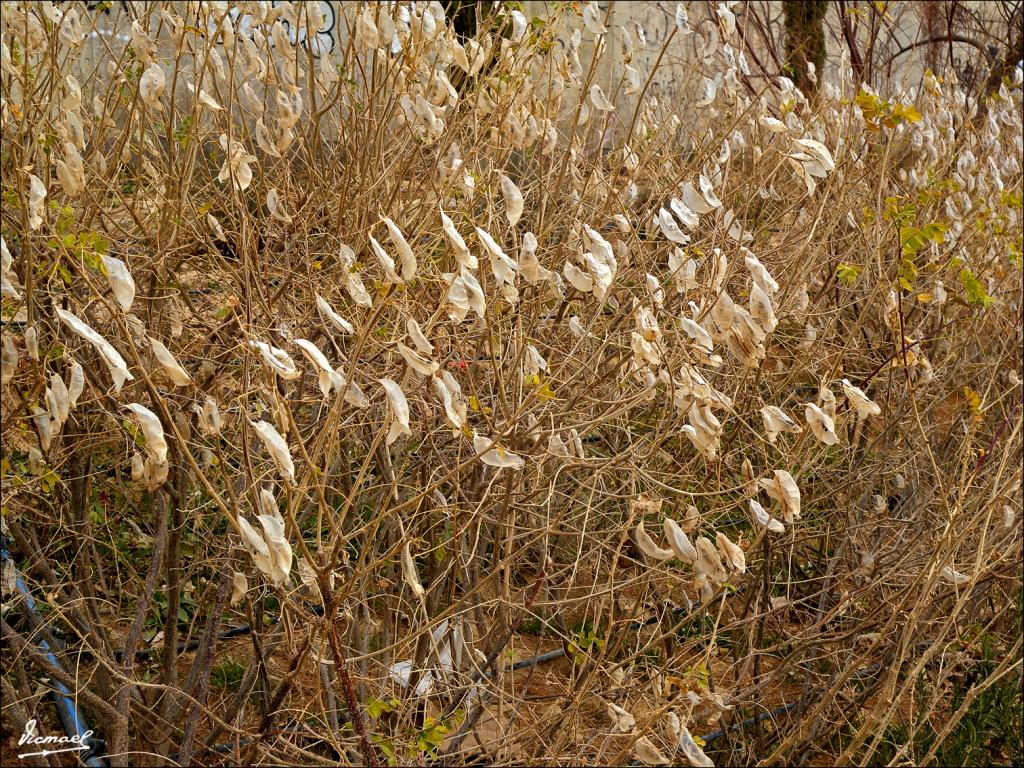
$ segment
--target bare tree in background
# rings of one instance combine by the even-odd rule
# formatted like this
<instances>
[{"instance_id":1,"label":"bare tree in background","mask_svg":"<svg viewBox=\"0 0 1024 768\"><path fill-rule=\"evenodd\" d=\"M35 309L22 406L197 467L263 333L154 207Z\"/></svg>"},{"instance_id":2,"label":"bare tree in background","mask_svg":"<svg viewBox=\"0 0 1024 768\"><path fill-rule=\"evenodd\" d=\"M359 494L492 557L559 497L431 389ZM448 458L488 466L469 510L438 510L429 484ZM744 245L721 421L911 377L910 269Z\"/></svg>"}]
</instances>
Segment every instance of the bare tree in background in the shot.
<instances>
[{"instance_id":1,"label":"bare tree in background","mask_svg":"<svg viewBox=\"0 0 1024 768\"><path fill-rule=\"evenodd\" d=\"M825 38L823 22L827 9L827 2L823 0L784 0L783 5L785 24L785 45L786 63L792 70L792 77L797 86L806 93L813 92L816 88L816 83L809 78L808 63L812 64L819 73L823 67L825 59Z\"/></svg>"}]
</instances>

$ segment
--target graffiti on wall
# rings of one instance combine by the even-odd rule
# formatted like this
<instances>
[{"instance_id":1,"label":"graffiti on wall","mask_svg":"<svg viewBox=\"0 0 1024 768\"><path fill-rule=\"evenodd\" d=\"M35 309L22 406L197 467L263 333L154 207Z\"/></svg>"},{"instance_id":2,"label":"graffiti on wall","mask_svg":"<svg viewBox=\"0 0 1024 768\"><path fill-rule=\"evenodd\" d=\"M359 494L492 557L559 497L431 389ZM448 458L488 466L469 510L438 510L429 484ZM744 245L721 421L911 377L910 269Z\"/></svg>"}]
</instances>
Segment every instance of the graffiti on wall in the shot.
<instances>
[{"instance_id":1,"label":"graffiti on wall","mask_svg":"<svg viewBox=\"0 0 1024 768\"><path fill-rule=\"evenodd\" d=\"M326 0L319 0L322 22L314 35L310 38L304 25L296 30L287 20L280 20L292 45L298 44L308 48L315 58L330 53L337 46L338 19L335 4ZM123 16L127 20L127 1L113 2L108 0L104 2L86 2L86 8L93 16L94 20L101 15L105 18L113 20L113 24L95 25L89 36L94 38L101 36L113 38L126 44L131 39L125 32L117 30L122 19L115 16ZM248 14L242 14L237 6L233 6L228 12L238 34L252 38L252 17ZM284 0L272 0L271 7L280 7ZM211 33L215 31L217 25L211 21L210 29ZM274 44L273 39L268 37L270 46Z\"/></svg>"}]
</instances>

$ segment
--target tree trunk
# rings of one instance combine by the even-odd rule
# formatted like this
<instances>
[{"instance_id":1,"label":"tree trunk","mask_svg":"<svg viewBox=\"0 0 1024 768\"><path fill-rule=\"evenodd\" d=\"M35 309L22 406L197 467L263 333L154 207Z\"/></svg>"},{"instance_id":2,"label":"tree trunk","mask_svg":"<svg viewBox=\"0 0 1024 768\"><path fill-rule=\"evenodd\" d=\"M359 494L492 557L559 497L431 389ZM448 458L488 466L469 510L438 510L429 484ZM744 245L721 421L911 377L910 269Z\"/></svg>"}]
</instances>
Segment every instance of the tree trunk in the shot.
<instances>
[{"instance_id":1,"label":"tree trunk","mask_svg":"<svg viewBox=\"0 0 1024 768\"><path fill-rule=\"evenodd\" d=\"M785 28L785 49L787 65L791 71L794 82L807 95L817 90L817 85L809 76L808 63L812 64L820 76L824 65L826 49L823 22L827 7L827 0L783 0Z\"/></svg>"}]
</instances>

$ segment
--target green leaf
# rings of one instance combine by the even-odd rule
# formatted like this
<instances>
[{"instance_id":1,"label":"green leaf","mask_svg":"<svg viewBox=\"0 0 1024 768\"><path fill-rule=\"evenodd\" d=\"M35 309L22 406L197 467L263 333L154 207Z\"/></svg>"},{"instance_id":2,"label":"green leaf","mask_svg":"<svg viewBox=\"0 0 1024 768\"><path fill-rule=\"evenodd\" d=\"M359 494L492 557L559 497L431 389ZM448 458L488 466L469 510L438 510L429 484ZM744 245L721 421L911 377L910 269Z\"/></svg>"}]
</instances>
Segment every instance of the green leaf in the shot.
<instances>
[{"instance_id":1,"label":"green leaf","mask_svg":"<svg viewBox=\"0 0 1024 768\"><path fill-rule=\"evenodd\" d=\"M854 265L841 262L837 268L837 278L842 282L848 285L853 285L859 276L860 268Z\"/></svg>"},{"instance_id":2,"label":"green leaf","mask_svg":"<svg viewBox=\"0 0 1024 768\"><path fill-rule=\"evenodd\" d=\"M988 308L993 302L992 297L988 295L980 281L977 279L969 269L964 268L959 271L959 278L965 290L968 302L983 308Z\"/></svg>"}]
</instances>

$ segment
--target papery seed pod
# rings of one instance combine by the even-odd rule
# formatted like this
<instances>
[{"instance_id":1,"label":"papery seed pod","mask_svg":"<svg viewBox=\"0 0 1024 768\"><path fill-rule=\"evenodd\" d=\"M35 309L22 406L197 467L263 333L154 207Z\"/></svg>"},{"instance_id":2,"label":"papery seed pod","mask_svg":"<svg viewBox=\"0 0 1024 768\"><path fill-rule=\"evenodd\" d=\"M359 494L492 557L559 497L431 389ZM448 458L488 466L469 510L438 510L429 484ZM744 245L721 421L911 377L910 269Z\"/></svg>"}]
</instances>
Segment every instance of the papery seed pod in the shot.
<instances>
[{"instance_id":1,"label":"papery seed pod","mask_svg":"<svg viewBox=\"0 0 1024 768\"><path fill-rule=\"evenodd\" d=\"M29 218L28 222L30 231L34 231L42 225L45 215L45 207L44 202L47 195L46 187L38 177L30 173L29 175L29 191L27 203Z\"/></svg>"},{"instance_id":2,"label":"papery seed pod","mask_svg":"<svg viewBox=\"0 0 1024 768\"><path fill-rule=\"evenodd\" d=\"M286 440L271 423L264 421L251 423L252 427L260 437L269 453L277 466L280 473L288 482L294 483L295 477L295 467Z\"/></svg>"},{"instance_id":3,"label":"papery seed pod","mask_svg":"<svg viewBox=\"0 0 1024 768\"><path fill-rule=\"evenodd\" d=\"M411 247L399 228L390 218L383 216L381 220L385 223L389 236L399 255L402 266L402 279L407 282L411 280L415 277L417 269L417 262Z\"/></svg>"},{"instance_id":4,"label":"papery seed pod","mask_svg":"<svg viewBox=\"0 0 1024 768\"><path fill-rule=\"evenodd\" d=\"M617 732L628 733L632 731L636 724L634 716L625 709L611 702L606 702L606 710L609 717L613 724L612 731Z\"/></svg>"},{"instance_id":5,"label":"papery seed pod","mask_svg":"<svg viewBox=\"0 0 1024 768\"><path fill-rule=\"evenodd\" d=\"M168 449L162 425L157 415L141 404L131 403L125 406L132 413L142 432L145 440L147 452L155 457L161 463L166 462Z\"/></svg>"},{"instance_id":6,"label":"papery seed pod","mask_svg":"<svg viewBox=\"0 0 1024 768\"><path fill-rule=\"evenodd\" d=\"M699 528L700 520L699 512L696 507L692 505L688 505L685 513L681 527L684 532L688 534L691 534Z\"/></svg>"},{"instance_id":7,"label":"papery seed pod","mask_svg":"<svg viewBox=\"0 0 1024 768\"><path fill-rule=\"evenodd\" d=\"M474 432L473 437L473 446L481 461L486 465L498 468L522 469L525 464L524 459L520 456L494 444L490 438L481 436Z\"/></svg>"},{"instance_id":8,"label":"papery seed pod","mask_svg":"<svg viewBox=\"0 0 1024 768\"><path fill-rule=\"evenodd\" d=\"M751 499L749 502L749 508L757 523L769 529L769 531L782 534L785 530L783 523L770 516L764 508L755 500Z\"/></svg>"},{"instance_id":9,"label":"papery seed pod","mask_svg":"<svg viewBox=\"0 0 1024 768\"><path fill-rule=\"evenodd\" d=\"M415 595L420 596L424 595L425 591L422 585L411 554L410 544L407 540L403 545L401 554L403 575L404 579Z\"/></svg>"},{"instance_id":10,"label":"papery seed pod","mask_svg":"<svg viewBox=\"0 0 1024 768\"><path fill-rule=\"evenodd\" d=\"M664 549L658 546L644 529L643 521L641 519L638 523L634 531L634 537L637 544L641 551L647 556L655 560L666 560L672 558L675 554L672 549Z\"/></svg>"},{"instance_id":11,"label":"papery seed pod","mask_svg":"<svg viewBox=\"0 0 1024 768\"><path fill-rule=\"evenodd\" d=\"M696 562L698 555L696 549L690 541L683 529L671 518L666 517L663 522L664 533L669 544L676 557L686 562L692 563Z\"/></svg>"},{"instance_id":12,"label":"papery seed pod","mask_svg":"<svg viewBox=\"0 0 1024 768\"><path fill-rule=\"evenodd\" d=\"M613 112L615 108L614 104L609 100L599 85L595 83L591 86L589 95L591 102L596 109L605 112Z\"/></svg>"},{"instance_id":13,"label":"papery seed pod","mask_svg":"<svg viewBox=\"0 0 1024 768\"><path fill-rule=\"evenodd\" d=\"M881 416L881 407L872 400L859 388L851 384L849 380L845 378L841 380L842 388L850 405L856 412L859 418L865 419L871 416Z\"/></svg>"},{"instance_id":14,"label":"papery seed pod","mask_svg":"<svg viewBox=\"0 0 1024 768\"><path fill-rule=\"evenodd\" d=\"M248 345L259 352L263 360L273 373L285 380L295 380L301 377L301 373L296 367L290 356L285 351L264 342L256 340L249 340Z\"/></svg>"},{"instance_id":15,"label":"papery seed pod","mask_svg":"<svg viewBox=\"0 0 1024 768\"><path fill-rule=\"evenodd\" d=\"M689 763L694 768L714 768L714 762L703 751L693 738L686 726L681 726L678 733L677 740L677 746Z\"/></svg>"},{"instance_id":16,"label":"papery seed pod","mask_svg":"<svg viewBox=\"0 0 1024 768\"><path fill-rule=\"evenodd\" d=\"M483 291L477 279L464 265L457 276L453 276L447 296L447 302L451 307L448 312L449 316L457 322L462 322L471 309L482 319L485 314L486 305Z\"/></svg>"},{"instance_id":17,"label":"papery seed pod","mask_svg":"<svg viewBox=\"0 0 1024 768\"><path fill-rule=\"evenodd\" d=\"M284 531L283 522L279 516L258 515L258 519L263 529L263 536L270 552L271 570L268 575L275 586L282 586L287 579L290 572L293 559L293 553Z\"/></svg>"},{"instance_id":18,"label":"papery seed pod","mask_svg":"<svg viewBox=\"0 0 1024 768\"><path fill-rule=\"evenodd\" d=\"M947 565L941 569L941 576L947 581L957 586L961 586L971 581L971 576L960 572Z\"/></svg>"},{"instance_id":19,"label":"papery seed pod","mask_svg":"<svg viewBox=\"0 0 1024 768\"><path fill-rule=\"evenodd\" d=\"M148 66L140 77L138 82L139 94L144 103L156 110L162 110L161 99L165 91L166 79L162 68L154 61Z\"/></svg>"},{"instance_id":20,"label":"papery seed pod","mask_svg":"<svg viewBox=\"0 0 1024 768\"><path fill-rule=\"evenodd\" d=\"M524 199L520 190L512 180L499 170L498 174L505 207L505 213L510 226L515 227L522 215L524 208Z\"/></svg>"},{"instance_id":21,"label":"papery seed pod","mask_svg":"<svg viewBox=\"0 0 1024 768\"><path fill-rule=\"evenodd\" d=\"M53 416L59 425L63 425L69 417L72 405L69 391L63 380L58 374L55 373L50 376L50 386L49 390L52 394L52 398L55 404L57 413Z\"/></svg>"},{"instance_id":22,"label":"papery seed pod","mask_svg":"<svg viewBox=\"0 0 1024 768\"><path fill-rule=\"evenodd\" d=\"M332 366L321 350L311 341L296 338L294 342L300 349L305 357L316 367L318 374L318 385L324 397L328 397L333 388L340 392L343 385L341 377Z\"/></svg>"},{"instance_id":23,"label":"papery seed pod","mask_svg":"<svg viewBox=\"0 0 1024 768\"><path fill-rule=\"evenodd\" d=\"M460 233L456 229L453 221L441 210L442 227L455 253L456 257L460 264L472 270L478 269L478 262L476 257L472 255Z\"/></svg>"},{"instance_id":24,"label":"papery seed pod","mask_svg":"<svg viewBox=\"0 0 1024 768\"><path fill-rule=\"evenodd\" d=\"M412 434L409 422L409 404L403 391L397 383L389 379L380 379L379 383L385 388L390 408L390 425L386 440L387 445L391 445L402 435L408 436Z\"/></svg>"},{"instance_id":25,"label":"papery seed pod","mask_svg":"<svg viewBox=\"0 0 1024 768\"><path fill-rule=\"evenodd\" d=\"M827 445L835 445L839 443L839 439L834 430L834 423L832 418L827 415L824 411L815 404L811 403L805 403L805 416L808 424L816 439Z\"/></svg>"},{"instance_id":26,"label":"papery seed pod","mask_svg":"<svg viewBox=\"0 0 1024 768\"><path fill-rule=\"evenodd\" d=\"M133 453L131 460L131 478L133 482L140 482L144 479L145 473L145 461L142 455L138 453Z\"/></svg>"},{"instance_id":27,"label":"papery seed pod","mask_svg":"<svg viewBox=\"0 0 1024 768\"><path fill-rule=\"evenodd\" d=\"M722 584L729 578L716 547L707 537L702 536L697 538L695 545L698 555L697 563L694 568L705 574L714 584Z\"/></svg>"},{"instance_id":28,"label":"papery seed pod","mask_svg":"<svg viewBox=\"0 0 1024 768\"><path fill-rule=\"evenodd\" d=\"M452 429L454 434L461 433L466 423L465 414L457 402L455 393L447 386L445 378L433 376L431 380L433 388L442 402L448 424Z\"/></svg>"},{"instance_id":29,"label":"papery seed pod","mask_svg":"<svg viewBox=\"0 0 1024 768\"><path fill-rule=\"evenodd\" d=\"M164 373L173 384L179 386L186 386L192 382L190 375L184 370L164 344L157 339L150 337L149 341L155 358L160 365Z\"/></svg>"},{"instance_id":30,"label":"papery seed pod","mask_svg":"<svg viewBox=\"0 0 1024 768\"><path fill-rule=\"evenodd\" d=\"M396 345L400 354L410 368L425 376L432 376L436 373L440 366L438 362L429 361L417 352L409 348L400 341Z\"/></svg>"},{"instance_id":31,"label":"papery seed pod","mask_svg":"<svg viewBox=\"0 0 1024 768\"><path fill-rule=\"evenodd\" d=\"M761 409L761 413L766 433L770 443L775 444L779 433L784 432L798 434L802 432L803 428L777 406L769 405Z\"/></svg>"},{"instance_id":32,"label":"papery seed pod","mask_svg":"<svg viewBox=\"0 0 1024 768\"><path fill-rule=\"evenodd\" d=\"M354 334L355 330L353 326L339 314L335 311L327 301L317 293L315 296L315 303L322 318L329 323L331 327L344 334L350 335Z\"/></svg>"},{"instance_id":33,"label":"papery seed pod","mask_svg":"<svg viewBox=\"0 0 1024 768\"><path fill-rule=\"evenodd\" d=\"M745 573L745 556L743 550L729 539L723 532L716 532L716 542L720 553L724 561L729 568L739 574Z\"/></svg>"},{"instance_id":34,"label":"papery seed pod","mask_svg":"<svg viewBox=\"0 0 1024 768\"><path fill-rule=\"evenodd\" d=\"M276 188L271 188L267 191L266 200L266 205L268 210L273 218L286 223L292 221L291 217L285 210L280 198L280 194Z\"/></svg>"},{"instance_id":35,"label":"papery seed pod","mask_svg":"<svg viewBox=\"0 0 1024 768\"><path fill-rule=\"evenodd\" d=\"M646 765L666 765L671 762L665 755L661 753L647 737L641 737L634 743L634 753L641 762Z\"/></svg>"},{"instance_id":36,"label":"papery seed pod","mask_svg":"<svg viewBox=\"0 0 1024 768\"><path fill-rule=\"evenodd\" d=\"M395 262L375 238L371 235L368 239L371 249L381 265L389 282L398 285L402 285L405 281L398 274L395 270Z\"/></svg>"},{"instance_id":37,"label":"papery seed pod","mask_svg":"<svg viewBox=\"0 0 1024 768\"><path fill-rule=\"evenodd\" d=\"M408 317L406 325L407 333L409 337L413 342L420 354L427 355L432 354L434 350L433 346L427 339L416 320L412 317Z\"/></svg>"},{"instance_id":38,"label":"papery seed pod","mask_svg":"<svg viewBox=\"0 0 1024 768\"><path fill-rule=\"evenodd\" d=\"M741 475L744 485L744 489L745 493L752 495L756 492L756 483L752 465L748 457L744 456L741 468Z\"/></svg>"},{"instance_id":39,"label":"papery seed pod","mask_svg":"<svg viewBox=\"0 0 1024 768\"><path fill-rule=\"evenodd\" d=\"M37 431L40 445L43 453L48 452L53 437L52 420L49 411L36 406L32 406L32 419Z\"/></svg>"},{"instance_id":40,"label":"papery seed pod","mask_svg":"<svg viewBox=\"0 0 1024 768\"><path fill-rule=\"evenodd\" d=\"M779 502L783 509L784 518L786 523L792 525L795 519L800 518L801 498L799 489L791 474L784 470L774 470L774 479L760 479L759 484L771 498Z\"/></svg>"},{"instance_id":41,"label":"papery seed pod","mask_svg":"<svg viewBox=\"0 0 1024 768\"><path fill-rule=\"evenodd\" d=\"M237 520L244 545L251 555L258 570L268 578L273 576L275 567L274 560L269 547L263 536L255 530L243 516L239 515Z\"/></svg>"},{"instance_id":42,"label":"papery seed pod","mask_svg":"<svg viewBox=\"0 0 1024 768\"><path fill-rule=\"evenodd\" d=\"M589 31L595 35L602 35L608 31L601 20L601 16L602 12L596 0L589 0L582 4L583 20L584 27Z\"/></svg>"}]
</instances>

